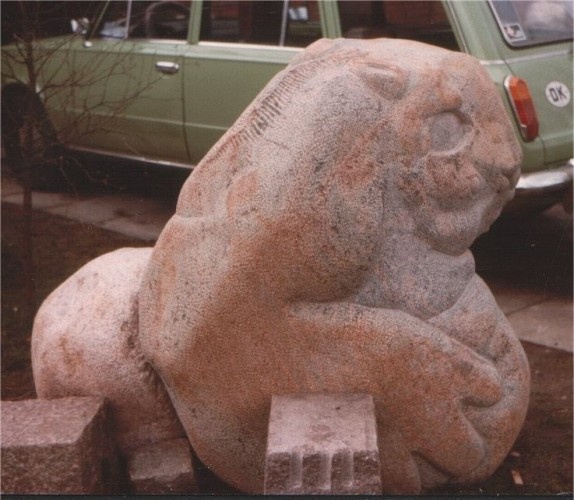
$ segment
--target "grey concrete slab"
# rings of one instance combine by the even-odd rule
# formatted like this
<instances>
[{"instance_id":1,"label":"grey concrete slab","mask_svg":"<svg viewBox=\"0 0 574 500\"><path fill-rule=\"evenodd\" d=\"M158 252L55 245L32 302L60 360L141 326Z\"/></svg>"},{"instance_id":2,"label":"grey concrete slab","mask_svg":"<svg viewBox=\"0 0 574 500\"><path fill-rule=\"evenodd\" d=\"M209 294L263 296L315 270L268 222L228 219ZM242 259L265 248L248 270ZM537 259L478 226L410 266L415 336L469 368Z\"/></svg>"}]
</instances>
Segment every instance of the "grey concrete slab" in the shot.
<instances>
[{"instance_id":1,"label":"grey concrete slab","mask_svg":"<svg viewBox=\"0 0 574 500\"><path fill-rule=\"evenodd\" d=\"M122 218L98 224L98 226L108 230L120 233L127 236L145 241L154 242L158 239L160 233L163 228L164 224L151 225L147 223L143 224L138 223L132 219L128 218Z\"/></svg>"},{"instance_id":2,"label":"grey concrete slab","mask_svg":"<svg viewBox=\"0 0 574 500\"><path fill-rule=\"evenodd\" d=\"M106 221L100 224L100 227L123 234L130 237L141 239L145 241L156 241L166 223L172 215L172 211L162 207L158 210L139 214L129 217L123 217Z\"/></svg>"},{"instance_id":3,"label":"grey concrete slab","mask_svg":"<svg viewBox=\"0 0 574 500\"><path fill-rule=\"evenodd\" d=\"M148 240L151 234L156 234L159 226L164 224L171 215L170 211L154 200L139 198L126 195L106 195L95 198L84 200L73 201L68 204L47 209L47 212L83 222L90 223L126 234L133 237L142 237ZM149 228L143 229L149 223L153 229L151 233ZM142 235L134 228L142 228Z\"/></svg>"},{"instance_id":4,"label":"grey concrete slab","mask_svg":"<svg viewBox=\"0 0 574 500\"><path fill-rule=\"evenodd\" d=\"M521 289L504 284L486 281L502 311L508 316L508 315L545 301L549 298L543 291L539 291L532 289Z\"/></svg>"},{"instance_id":5,"label":"grey concrete slab","mask_svg":"<svg viewBox=\"0 0 574 500\"><path fill-rule=\"evenodd\" d=\"M544 301L508 315L509 320L519 338L533 343L566 351L573 352L573 315L572 300L568 298L560 298L556 297Z\"/></svg>"},{"instance_id":6,"label":"grey concrete slab","mask_svg":"<svg viewBox=\"0 0 574 500\"><path fill-rule=\"evenodd\" d=\"M163 228L173 213L173 210L154 200L124 194L92 196L78 196L72 194L33 192L33 207L57 215L81 222L88 223L135 238L141 239L145 241L153 241L157 239ZM12 179L2 179L2 201L20 205L22 201L22 188Z\"/></svg>"},{"instance_id":7,"label":"grey concrete slab","mask_svg":"<svg viewBox=\"0 0 574 500\"><path fill-rule=\"evenodd\" d=\"M57 206L51 209L46 209L46 211L55 215L66 217L72 220L98 225L108 220L119 217L115 211L115 206L104 203L99 199L93 199L91 200L85 200L78 202L73 202L65 205Z\"/></svg>"},{"instance_id":8,"label":"grey concrete slab","mask_svg":"<svg viewBox=\"0 0 574 500\"><path fill-rule=\"evenodd\" d=\"M6 178L2 178L1 183L1 192L2 202L6 198L15 195L21 194L23 191L22 187L15 181L11 179Z\"/></svg>"},{"instance_id":9,"label":"grey concrete slab","mask_svg":"<svg viewBox=\"0 0 574 500\"><path fill-rule=\"evenodd\" d=\"M83 201L90 197L59 193L42 192L34 191L32 198L33 209L43 210L62 206L77 202ZM2 202L20 205L23 203L23 190L19 184L12 179L2 179Z\"/></svg>"},{"instance_id":10,"label":"grey concrete slab","mask_svg":"<svg viewBox=\"0 0 574 500\"><path fill-rule=\"evenodd\" d=\"M48 210L69 205L70 203L82 201L72 198L68 195L56 193L48 193L34 192L32 200L32 205L34 209L41 210ZM20 205L23 203L23 197L21 193L19 194L14 194L1 199L4 202Z\"/></svg>"},{"instance_id":11,"label":"grey concrete slab","mask_svg":"<svg viewBox=\"0 0 574 500\"><path fill-rule=\"evenodd\" d=\"M491 290L499 306L507 317L519 339L541 345L571 352L573 351L573 310L571 298L555 297L534 289L522 289L505 284L495 283L487 283Z\"/></svg>"},{"instance_id":12,"label":"grey concrete slab","mask_svg":"<svg viewBox=\"0 0 574 500\"><path fill-rule=\"evenodd\" d=\"M70 218L70 219L88 223L97 224L110 220L135 215L138 203L133 203L131 199L116 198L115 196L103 196L85 200L72 201L64 206L60 206L46 210L50 213ZM141 203L139 208L141 209Z\"/></svg>"}]
</instances>

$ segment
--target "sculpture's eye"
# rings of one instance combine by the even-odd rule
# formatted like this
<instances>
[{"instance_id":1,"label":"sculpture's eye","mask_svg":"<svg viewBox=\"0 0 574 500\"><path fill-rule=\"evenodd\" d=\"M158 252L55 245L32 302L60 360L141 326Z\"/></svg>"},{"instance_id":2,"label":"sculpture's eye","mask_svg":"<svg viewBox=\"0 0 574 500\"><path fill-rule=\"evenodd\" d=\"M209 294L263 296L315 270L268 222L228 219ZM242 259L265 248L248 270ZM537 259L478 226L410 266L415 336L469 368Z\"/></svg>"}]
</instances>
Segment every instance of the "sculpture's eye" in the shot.
<instances>
[{"instance_id":1,"label":"sculpture's eye","mask_svg":"<svg viewBox=\"0 0 574 500\"><path fill-rule=\"evenodd\" d=\"M432 117L430 123L431 149L434 151L447 151L455 149L460 145L465 134L465 125L460 116L453 112L442 112Z\"/></svg>"}]
</instances>

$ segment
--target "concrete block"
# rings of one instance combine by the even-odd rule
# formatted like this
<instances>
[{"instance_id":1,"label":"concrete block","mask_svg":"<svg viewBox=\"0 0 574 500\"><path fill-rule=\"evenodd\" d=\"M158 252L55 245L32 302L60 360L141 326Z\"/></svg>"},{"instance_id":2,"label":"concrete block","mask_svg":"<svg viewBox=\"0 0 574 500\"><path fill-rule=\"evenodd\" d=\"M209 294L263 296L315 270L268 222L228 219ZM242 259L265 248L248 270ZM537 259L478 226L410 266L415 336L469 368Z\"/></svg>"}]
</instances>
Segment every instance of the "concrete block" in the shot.
<instances>
[{"instance_id":1,"label":"concrete block","mask_svg":"<svg viewBox=\"0 0 574 500\"><path fill-rule=\"evenodd\" d=\"M136 450L128 459L128 472L132 493L143 494L186 494L197 492L197 489L189 442L185 437L146 445Z\"/></svg>"},{"instance_id":2,"label":"concrete block","mask_svg":"<svg viewBox=\"0 0 574 500\"><path fill-rule=\"evenodd\" d=\"M108 432L109 419L107 402L102 398L84 397L72 397L50 400L29 400L13 402L8 401L2 402L1 415L2 430L1 443L2 465L1 475L2 483L2 493L27 494L31 493L42 494L52 493L67 494L98 494L115 492L119 481L119 463Z\"/></svg>"},{"instance_id":3,"label":"concrete block","mask_svg":"<svg viewBox=\"0 0 574 500\"><path fill-rule=\"evenodd\" d=\"M265 494L382 494L375 416L373 399L370 395L356 394L302 394L294 395L272 396L265 466Z\"/></svg>"}]
</instances>

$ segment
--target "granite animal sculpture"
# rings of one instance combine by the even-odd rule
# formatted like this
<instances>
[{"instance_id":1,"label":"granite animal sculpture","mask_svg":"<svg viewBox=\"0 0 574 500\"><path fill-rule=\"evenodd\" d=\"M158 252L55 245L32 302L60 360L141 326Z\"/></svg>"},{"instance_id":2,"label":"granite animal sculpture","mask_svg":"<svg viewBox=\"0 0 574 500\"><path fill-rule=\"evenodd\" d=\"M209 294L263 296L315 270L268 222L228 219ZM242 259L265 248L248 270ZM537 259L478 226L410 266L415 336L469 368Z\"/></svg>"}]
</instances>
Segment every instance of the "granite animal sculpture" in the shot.
<instances>
[{"instance_id":1,"label":"granite animal sculpture","mask_svg":"<svg viewBox=\"0 0 574 500\"><path fill-rule=\"evenodd\" d=\"M310 46L276 76L200 163L182 188L175 213L152 250L123 250L101 257L73 276L48 298L37 315L32 341L34 376L40 398L94 393L110 396L122 424L118 438L126 451L145 442L186 434L199 458L221 478L244 492L262 492L267 419L272 394L343 392L371 393L376 407L383 491L408 494L448 482L472 482L488 477L501 463L521 428L528 404L529 369L522 347L483 281L477 276L469 245L492 224L512 195L519 174L520 152L498 93L480 63L469 56L410 41L382 40L322 40Z\"/></svg>"}]
</instances>

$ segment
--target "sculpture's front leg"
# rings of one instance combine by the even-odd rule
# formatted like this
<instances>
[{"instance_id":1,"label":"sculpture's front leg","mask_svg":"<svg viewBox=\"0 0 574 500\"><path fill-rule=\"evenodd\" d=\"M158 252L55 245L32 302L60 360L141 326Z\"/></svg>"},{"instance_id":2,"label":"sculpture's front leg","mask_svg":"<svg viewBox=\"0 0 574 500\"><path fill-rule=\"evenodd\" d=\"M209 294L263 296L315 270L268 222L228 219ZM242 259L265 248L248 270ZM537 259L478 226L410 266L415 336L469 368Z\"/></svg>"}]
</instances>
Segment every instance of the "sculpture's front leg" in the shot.
<instances>
[{"instance_id":1,"label":"sculpture's front leg","mask_svg":"<svg viewBox=\"0 0 574 500\"><path fill-rule=\"evenodd\" d=\"M469 480L479 480L489 476L506 456L522 425L528 406L530 381L529 367L523 348L503 313L497 305L489 289L479 277L475 276L455 306L428 321L429 322L467 346L494 365L500 376L502 387L502 399L490 408L469 408L466 414L480 434L484 436L487 453L487 459L473 472Z\"/></svg>"},{"instance_id":2,"label":"sculpture's front leg","mask_svg":"<svg viewBox=\"0 0 574 500\"><path fill-rule=\"evenodd\" d=\"M321 357L330 360L332 366L323 365L314 369L321 376L325 390L337 391L339 386L374 395L377 414L384 492L411 493L452 479L467 481L474 475L474 470L492 461L487 443L488 438L469 416L469 412L480 420L485 409L496 408L502 396L500 375L489 361L435 327L399 311L362 307L352 303L297 305L291 318L293 331L306 332L305 338L313 338L314 344L324 346Z\"/></svg>"}]
</instances>

